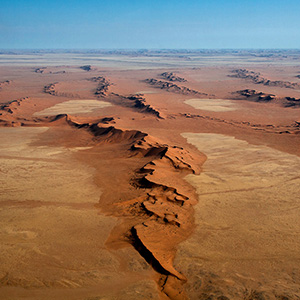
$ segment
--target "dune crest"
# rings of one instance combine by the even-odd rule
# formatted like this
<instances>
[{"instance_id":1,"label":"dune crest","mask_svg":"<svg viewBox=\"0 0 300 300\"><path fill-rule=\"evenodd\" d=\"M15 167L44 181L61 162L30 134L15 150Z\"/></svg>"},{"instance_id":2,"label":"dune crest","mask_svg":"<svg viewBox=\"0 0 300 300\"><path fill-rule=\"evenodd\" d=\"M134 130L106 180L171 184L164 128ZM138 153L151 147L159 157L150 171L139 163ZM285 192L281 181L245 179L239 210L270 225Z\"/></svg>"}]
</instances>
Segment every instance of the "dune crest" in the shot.
<instances>
[{"instance_id":1,"label":"dune crest","mask_svg":"<svg viewBox=\"0 0 300 300\"><path fill-rule=\"evenodd\" d=\"M188 81L183 78L184 77L179 77L179 76L172 72L163 72L160 76L165 79L172 82L174 81L181 82L185 82Z\"/></svg>"},{"instance_id":2,"label":"dune crest","mask_svg":"<svg viewBox=\"0 0 300 300\"><path fill-rule=\"evenodd\" d=\"M96 90L94 94L98 96L99 97L108 95L107 94L108 89L111 85L111 84L105 77L100 76L96 77L93 77L87 80L98 83L97 89Z\"/></svg>"},{"instance_id":3,"label":"dune crest","mask_svg":"<svg viewBox=\"0 0 300 300\"><path fill-rule=\"evenodd\" d=\"M123 160L135 160L140 167L135 170L133 176L129 178L131 187L139 191L140 197L118 202L108 208L109 214L117 216L132 224L127 230L122 227L118 230L121 234L148 263L158 274L157 283L162 293L166 295L171 299L186 299L183 285L186 281L186 277L174 268L173 262L178 244L183 241L193 232L194 226L193 207L197 202L194 189L184 181L183 176L189 174L200 174L201 164L205 161L205 157L197 152L191 152L176 146L170 146L145 133L138 130L128 130L115 127L113 118L103 118L95 122L84 123L66 114L40 119L41 124L45 124L45 120L52 125L66 125L78 130L83 130L89 132L95 145L103 145L99 148L94 148L94 152L112 144L123 145L124 149L122 154ZM109 239L107 245L113 244Z\"/></svg>"},{"instance_id":4,"label":"dune crest","mask_svg":"<svg viewBox=\"0 0 300 300\"><path fill-rule=\"evenodd\" d=\"M189 88L184 86L180 86L176 84L170 82L154 79L156 78L152 78L148 79L145 79L145 82L156 88L157 88L171 92L187 95L203 95L207 96L208 94L195 90Z\"/></svg>"},{"instance_id":5,"label":"dune crest","mask_svg":"<svg viewBox=\"0 0 300 300\"><path fill-rule=\"evenodd\" d=\"M51 94L49 95L55 96L71 98L80 98L80 95L68 92L63 92L59 91L60 85L59 81L54 83L51 83L45 86L44 87L44 93Z\"/></svg>"},{"instance_id":6,"label":"dune crest","mask_svg":"<svg viewBox=\"0 0 300 300\"><path fill-rule=\"evenodd\" d=\"M227 75L230 77L245 79L251 80L253 83L260 84L268 86L276 86L284 88L296 89L300 89L300 85L298 83L294 83L287 81L276 80L276 81L265 78L259 73L245 69L236 69L231 72L235 74L233 75Z\"/></svg>"}]
</instances>

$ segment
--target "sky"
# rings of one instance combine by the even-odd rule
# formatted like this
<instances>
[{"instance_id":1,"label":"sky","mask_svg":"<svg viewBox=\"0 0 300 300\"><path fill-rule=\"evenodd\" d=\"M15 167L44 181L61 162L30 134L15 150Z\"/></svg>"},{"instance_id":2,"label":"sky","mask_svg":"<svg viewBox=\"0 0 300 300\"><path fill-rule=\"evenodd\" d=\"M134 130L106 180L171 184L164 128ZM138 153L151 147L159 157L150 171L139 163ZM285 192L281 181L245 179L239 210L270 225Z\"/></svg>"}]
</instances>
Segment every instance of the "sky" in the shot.
<instances>
[{"instance_id":1,"label":"sky","mask_svg":"<svg viewBox=\"0 0 300 300\"><path fill-rule=\"evenodd\" d=\"M83 1L75 0L0 0L0 49L149 49L251 49L262 48L267 49L294 48L300 48L300 0L182 0L130 0L87 0Z\"/></svg>"}]
</instances>

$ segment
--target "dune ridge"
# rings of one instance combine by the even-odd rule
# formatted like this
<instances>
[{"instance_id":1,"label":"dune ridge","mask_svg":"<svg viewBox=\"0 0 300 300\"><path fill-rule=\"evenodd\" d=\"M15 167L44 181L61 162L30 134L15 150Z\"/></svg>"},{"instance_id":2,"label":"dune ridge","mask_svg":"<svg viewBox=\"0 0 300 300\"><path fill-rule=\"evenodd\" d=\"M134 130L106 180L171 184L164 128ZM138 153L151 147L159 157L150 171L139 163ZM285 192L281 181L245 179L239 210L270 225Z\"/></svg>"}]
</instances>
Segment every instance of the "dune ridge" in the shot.
<instances>
[{"instance_id":1,"label":"dune ridge","mask_svg":"<svg viewBox=\"0 0 300 300\"><path fill-rule=\"evenodd\" d=\"M246 97L246 99L250 101L261 102L267 102L271 101L275 99L275 95L271 94L267 94L262 92L258 92L255 90L250 89L246 89L244 90L240 90L233 93L233 94L237 94L241 96Z\"/></svg>"},{"instance_id":2,"label":"dune ridge","mask_svg":"<svg viewBox=\"0 0 300 300\"><path fill-rule=\"evenodd\" d=\"M0 105L0 127L16 127L25 125L26 119L22 118L23 117L18 117L18 111L24 103L25 102L26 102L31 99L28 97L24 97L9 102L5 104Z\"/></svg>"},{"instance_id":3,"label":"dune ridge","mask_svg":"<svg viewBox=\"0 0 300 300\"><path fill-rule=\"evenodd\" d=\"M0 106L0 111L3 111L1 112L0 113L0 117L4 113L14 114L17 108L18 107L22 105L20 104L24 101L26 101L30 98L29 97L25 97L23 98L17 99L9 102L9 103L1 105Z\"/></svg>"},{"instance_id":4,"label":"dune ridge","mask_svg":"<svg viewBox=\"0 0 300 300\"><path fill-rule=\"evenodd\" d=\"M247 127L256 130L262 131L267 133L280 134L300 134L300 125L299 127L300 121L296 120L292 123L288 125L280 125L266 124L268 125L260 124L256 124L246 121L240 121L242 122L232 120L228 120L215 117L207 116L203 115L186 113L183 113L179 115L190 119L199 118L215 122L225 123L234 126L241 127Z\"/></svg>"},{"instance_id":5,"label":"dune ridge","mask_svg":"<svg viewBox=\"0 0 300 300\"><path fill-rule=\"evenodd\" d=\"M12 81L10 80L7 80L0 82L0 92L2 88L7 86L11 84Z\"/></svg>"},{"instance_id":6,"label":"dune ridge","mask_svg":"<svg viewBox=\"0 0 300 300\"><path fill-rule=\"evenodd\" d=\"M171 92L187 95L203 95L207 96L208 94L194 90L184 86L180 86L176 84L170 82L154 79L156 78L148 78L150 79L146 79L143 81L156 88L157 88Z\"/></svg>"},{"instance_id":7,"label":"dune ridge","mask_svg":"<svg viewBox=\"0 0 300 300\"><path fill-rule=\"evenodd\" d=\"M291 97L287 97L285 98L287 102L285 102L284 106L287 107L300 107L300 98Z\"/></svg>"},{"instance_id":8,"label":"dune ridge","mask_svg":"<svg viewBox=\"0 0 300 300\"><path fill-rule=\"evenodd\" d=\"M33 71L36 73L45 74L65 74L66 72L65 70L57 71L53 71L47 67L39 67L41 68L37 68Z\"/></svg>"},{"instance_id":9,"label":"dune ridge","mask_svg":"<svg viewBox=\"0 0 300 300\"><path fill-rule=\"evenodd\" d=\"M88 72L91 71L95 70L97 68L95 68L90 65L86 65L78 67L83 70Z\"/></svg>"},{"instance_id":10,"label":"dune ridge","mask_svg":"<svg viewBox=\"0 0 300 300\"><path fill-rule=\"evenodd\" d=\"M61 125L62 122L79 130L85 130L91 133L96 144L125 144L127 148L127 156L141 161L141 165L136 171L130 182L132 187L142 192L140 197L117 203L117 213L114 207L111 213L123 218L136 219L135 223L129 230L123 233L127 240L152 267L159 275L157 282L161 292L171 299L186 299L183 286L186 281L185 276L176 270L173 265L177 245L191 234L194 226L193 219L193 205L197 203L193 188L184 182L182 176L188 174L200 174L200 164L204 162L205 157L198 154L198 152L192 153L178 146L170 146L161 142L145 133L138 130L129 130L117 128L112 125L115 119L106 117L91 123L82 123L66 114L62 114L53 117L45 118L48 122ZM143 163L146 158L147 162Z\"/></svg>"},{"instance_id":11,"label":"dune ridge","mask_svg":"<svg viewBox=\"0 0 300 300\"><path fill-rule=\"evenodd\" d=\"M182 77L180 77L174 73L172 72L163 72L160 76L165 79L172 82L176 81L179 82L186 82L187 80Z\"/></svg>"},{"instance_id":12,"label":"dune ridge","mask_svg":"<svg viewBox=\"0 0 300 300\"><path fill-rule=\"evenodd\" d=\"M158 282L161 291L171 299L186 299L185 293L182 285L186 282L185 276L177 271L173 265L174 256L176 252L176 246L190 235L193 230L193 206L197 201L193 192L182 180L182 175L187 174L199 174L200 170L199 164L204 161L204 157L200 157L195 153L192 154L180 147L163 144L157 141L151 136L137 132L132 138L132 142L129 144L130 156L149 157L150 161L137 169L131 183L136 188L141 189L145 192L140 197L118 204L121 210L120 214L129 218L136 217L141 219L138 223L131 227L127 233L129 241L145 260L160 274Z\"/></svg>"},{"instance_id":13,"label":"dune ridge","mask_svg":"<svg viewBox=\"0 0 300 300\"><path fill-rule=\"evenodd\" d=\"M80 95L71 93L63 92L58 92L59 82L54 82L56 83L51 83L45 86L44 87L43 91L45 92L43 93L51 94L49 95L55 96L71 98L81 98Z\"/></svg>"},{"instance_id":14,"label":"dune ridge","mask_svg":"<svg viewBox=\"0 0 300 300\"><path fill-rule=\"evenodd\" d=\"M300 86L298 83L294 83L287 81L282 81L278 80L274 81L263 77L259 72L256 72L245 69L235 69L237 70L232 70L233 75L228 75L229 77L245 79L251 80L252 82L256 84L260 84L268 86L275 86L285 88L297 89L300 88Z\"/></svg>"},{"instance_id":15,"label":"dune ridge","mask_svg":"<svg viewBox=\"0 0 300 300\"><path fill-rule=\"evenodd\" d=\"M95 82L99 83L98 84L97 88L95 92L95 95L99 96L97 97L106 96L107 94L107 92L110 85L111 87L111 83L104 77L100 76L96 77L93 77L87 80L89 80Z\"/></svg>"},{"instance_id":16,"label":"dune ridge","mask_svg":"<svg viewBox=\"0 0 300 300\"><path fill-rule=\"evenodd\" d=\"M114 104L117 105L130 108L141 113L144 113L153 115L159 119L164 119L163 115L160 111L148 104L146 99L143 94L136 94L127 96L123 96L115 93L112 93L109 97L109 101Z\"/></svg>"},{"instance_id":17,"label":"dune ridge","mask_svg":"<svg viewBox=\"0 0 300 300\"><path fill-rule=\"evenodd\" d=\"M232 93L233 95L237 95L235 99L241 99L256 102L274 102L284 107L291 107L296 108L300 106L300 99L298 99L294 97L288 97L290 96L284 97L277 97L276 95L272 94L267 94L262 92L258 92L255 90L250 89L246 89L244 90L240 90Z\"/></svg>"}]
</instances>

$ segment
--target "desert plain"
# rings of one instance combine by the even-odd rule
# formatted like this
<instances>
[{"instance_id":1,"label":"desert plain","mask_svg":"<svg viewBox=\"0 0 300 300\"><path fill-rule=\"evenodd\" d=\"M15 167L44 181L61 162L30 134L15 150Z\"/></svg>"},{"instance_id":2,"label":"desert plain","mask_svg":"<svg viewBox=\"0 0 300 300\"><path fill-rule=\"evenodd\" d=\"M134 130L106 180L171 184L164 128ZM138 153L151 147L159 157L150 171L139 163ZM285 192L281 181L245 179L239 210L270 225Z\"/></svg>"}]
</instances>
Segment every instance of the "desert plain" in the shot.
<instances>
[{"instance_id":1,"label":"desert plain","mask_svg":"<svg viewBox=\"0 0 300 300\"><path fill-rule=\"evenodd\" d=\"M32 299L109 300L122 299L285 300L300 299L300 51L286 50L229 50L225 51L203 50L177 50L102 51L1 51L0 59L0 300Z\"/></svg>"}]
</instances>

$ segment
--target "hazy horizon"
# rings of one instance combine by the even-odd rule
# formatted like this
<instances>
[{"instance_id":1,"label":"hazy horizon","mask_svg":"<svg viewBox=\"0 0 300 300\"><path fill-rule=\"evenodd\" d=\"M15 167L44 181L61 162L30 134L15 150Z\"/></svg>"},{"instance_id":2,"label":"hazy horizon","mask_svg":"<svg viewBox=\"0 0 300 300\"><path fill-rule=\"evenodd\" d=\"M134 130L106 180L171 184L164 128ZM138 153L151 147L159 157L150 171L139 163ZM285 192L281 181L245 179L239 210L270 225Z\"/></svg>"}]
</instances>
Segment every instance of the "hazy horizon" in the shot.
<instances>
[{"instance_id":1,"label":"hazy horizon","mask_svg":"<svg viewBox=\"0 0 300 300\"><path fill-rule=\"evenodd\" d=\"M19 52L24 51L42 51L46 53L49 51L54 52L62 52L66 51L75 52L106 52L104 51L111 52L123 51L126 52L135 51L143 53L144 52L174 52L192 52L190 53L197 52L224 52L231 53L235 51L244 52L276 52L276 51L280 52L285 51L289 52L294 51L300 51L300 47L296 48L0 48L0 51L4 52L13 51Z\"/></svg>"}]
</instances>

